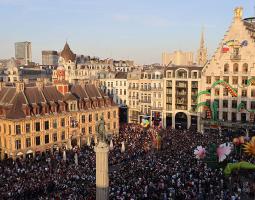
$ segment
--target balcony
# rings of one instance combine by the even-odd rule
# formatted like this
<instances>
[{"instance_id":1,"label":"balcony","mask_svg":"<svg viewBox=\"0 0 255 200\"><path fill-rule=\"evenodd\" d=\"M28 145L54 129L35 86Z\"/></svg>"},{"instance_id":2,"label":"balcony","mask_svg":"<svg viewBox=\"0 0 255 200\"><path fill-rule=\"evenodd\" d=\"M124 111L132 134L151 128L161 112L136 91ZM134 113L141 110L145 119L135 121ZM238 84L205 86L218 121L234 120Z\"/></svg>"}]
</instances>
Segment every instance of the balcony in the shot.
<instances>
[{"instance_id":1,"label":"balcony","mask_svg":"<svg viewBox=\"0 0 255 200\"><path fill-rule=\"evenodd\" d=\"M238 61L241 60L241 55L237 55L234 54L230 55L230 59L234 61Z\"/></svg>"},{"instance_id":2,"label":"balcony","mask_svg":"<svg viewBox=\"0 0 255 200\"><path fill-rule=\"evenodd\" d=\"M141 103L151 103L151 99L143 99L142 98Z\"/></svg>"},{"instance_id":3,"label":"balcony","mask_svg":"<svg viewBox=\"0 0 255 200\"><path fill-rule=\"evenodd\" d=\"M176 104L183 105L187 105L187 101L176 100Z\"/></svg>"},{"instance_id":4,"label":"balcony","mask_svg":"<svg viewBox=\"0 0 255 200\"><path fill-rule=\"evenodd\" d=\"M139 90L144 91L151 91L151 90L150 86L149 88L142 88Z\"/></svg>"},{"instance_id":5,"label":"balcony","mask_svg":"<svg viewBox=\"0 0 255 200\"><path fill-rule=\"evenodd\" d=\"M187 88L187 84L185 83L178 83L177 82L176 87L181 88Z\"/></svg>"},{"instance_id":6,"label":"balcony","mask_svg":"<svg viewBox=\"0 0 255 200\"><path fill-rule=\"evenodd\" d=\"M151 110L163 110L163 107L152 107Z\"/></svg>"},{"instance_id":7,"label":"balcony","mask_svg":"<svg viewBox=\"0 0 255 200\"><path fill-rule=\"evenodd\" d=\"M133 90L139 90L139 88L137 87L131 87L133 86L130 87L129 85L128 89Z\"/></svg>"},{"instance_id":8,"label":"balcony","mask_svg":"<svg viewBox=\"0 0 255 200\"><path fill-rule=\"evenodd\" d=\"M178 92L177 91L176 96L186 96L187 94L187 92Z\"/></svg>"},{"instance_id":9,"label":"balcony","mask_svg":"<svg viewBox=\"0 0 255 200\"><path fill-rule=\"evenodd\" d=\"M161 87L152 87L151 90L156 91L162 91L164 89Z\"/></svg>"},{"instance_id":10,"label":"balcony","mask_svg":"<svg viewBox=\"0 0 255 200\"><path fill-rule=\"evenodd\" d=\"M176 107L177 110L187 110L187 106L181 105L179 106L178 104Z\"/></svg>"},{"instance_id":11,"label":"balcony","mask_svg":"<svg viewBox=\"0 0 255 200\"><path fill-rule=\"evenodd\" d=\"M151 110L149 108L148 112L144 111L139 112L139 115L145 115L150 116Z\"/></svg>"}]
</instances>

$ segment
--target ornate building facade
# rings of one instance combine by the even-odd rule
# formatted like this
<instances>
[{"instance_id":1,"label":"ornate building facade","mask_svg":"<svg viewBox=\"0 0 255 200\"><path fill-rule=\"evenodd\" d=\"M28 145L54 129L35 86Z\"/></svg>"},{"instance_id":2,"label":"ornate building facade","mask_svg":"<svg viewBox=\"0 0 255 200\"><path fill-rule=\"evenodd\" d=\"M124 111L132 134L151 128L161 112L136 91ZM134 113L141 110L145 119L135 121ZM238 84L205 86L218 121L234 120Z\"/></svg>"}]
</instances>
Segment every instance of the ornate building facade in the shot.
<instances>
[{"instance_id":1,"label":"ornate building facade","mask_svg":"<svg viewBox=\"0 0 255 200\"><path fill-rule=\"evenodd\" d=\"M255 37L255 18L242 18L243 8L236 8L234 11L234 15L233 20L226 34L209 62L205 66L202 72L201 88L204 94L199 96L199 100L201 107L199 108L201 115L202 122L200 128L202 131L206 128L210 128L214 124L215 124L223 129L248 128L253 129L254 120L255 100L254 102L255 94L255 45L254 41Z\"/></svg>"},{"instance_id":2,"label":"ornate building facade","mask_svg":"<svg viewBox=\"0 0 255 200\"><path fill-rule=\"evenodd\" d=\"M96 133L95 126L101 115L103 115L106 125L107 132L117 135L119 128L119 119L118 106L114 103L110 97L105 94L98 88L93 85L88 84L78 85L70 85L65 79L65 70L59 66L57 73L58 79L52 84L45 84L42 80L38 80L35 85L22 82L16 82L14 86L5 86L2 81L0 85L0 143L1 157L10 157L25 156L29 154L34 154L49 150L65 147L69 148L86 143L88 137L93 138Z\"/></svg>"},{"instance_id":3,"label":"ornate building facade","mask_svg":"<svg viewBox=\"0 0 255 200\"><path fill-rule=\"evenodd\" d=\"M198 121L198 114L194 113L196 105L196 100L200 87L201 75L202 67L196 66L180 66L170 65L165 69L164 88L164 104L163 117L164 127L181 128L188 129L192 129L196 130Z\"/></svg>"}]
</instances>

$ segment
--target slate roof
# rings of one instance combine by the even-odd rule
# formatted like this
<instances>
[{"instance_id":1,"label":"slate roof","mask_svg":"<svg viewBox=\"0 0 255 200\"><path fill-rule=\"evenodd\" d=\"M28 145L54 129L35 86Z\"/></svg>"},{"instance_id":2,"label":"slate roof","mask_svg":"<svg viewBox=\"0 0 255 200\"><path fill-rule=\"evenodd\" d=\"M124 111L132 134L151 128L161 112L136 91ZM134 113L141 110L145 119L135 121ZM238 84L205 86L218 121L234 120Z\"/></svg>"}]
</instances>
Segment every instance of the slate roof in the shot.
<instances>
[{"instance_id":1,"label":"slate roof","mask_svg":"<svg viewBox=\"0 0 255 200\"><path fill-rule=\"evenodd\" d=\"M64 95L58 91L56 85L46 85L42 87L34 86L24 87L24 91L16 90L16 86L3 86L0 92L0 109L4 109L6 112L1 113L6 113L5 116L0 116L0 117L4 117L9 119L21 119L26 117L26 109L30 109L29 110L32 116L33 114L33 108L37 107L41 108L42 104L49 107L53 105L62 105L62 103L62 102L66 102L63 105L67 104L69 100L82 102L89 101L96 101L100 99L104 99L108 101L107 106L116 106L112 100L98 88L94 85L90 84L84 85L70 85L70 91L64 94Z\"/></svg>"},{"instance_id":2,"label":"slate roof","mask_svg":"<svg viewBox=\"0 0 255 200\"><path fill-rule=\"evenodd\" d=\"M116 72L115 78L118 79L127 79L127 72L118 72L117 74Z\"/></svg>"},{"instance_id":3,"label":"slate roof","mask_svg":"<svg viewBox=\"0 0 255 200\"><path fill-rule=\"evenodd\" d=\"M64 48L60 54L61 57L65 59L65 61L67 61L72 60L70 61L74 62L76 58L76 56L71 50L67 42L64 47Z\"/></svg>"}]
</instances>

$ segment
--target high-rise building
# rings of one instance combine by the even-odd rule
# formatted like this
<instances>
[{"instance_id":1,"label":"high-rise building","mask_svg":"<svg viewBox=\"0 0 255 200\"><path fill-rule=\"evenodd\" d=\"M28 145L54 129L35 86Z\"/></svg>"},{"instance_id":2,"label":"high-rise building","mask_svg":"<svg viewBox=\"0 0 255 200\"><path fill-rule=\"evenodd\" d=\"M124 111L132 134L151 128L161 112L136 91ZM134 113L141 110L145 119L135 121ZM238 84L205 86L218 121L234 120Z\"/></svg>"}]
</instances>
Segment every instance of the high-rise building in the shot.
<instances>
[{"instance_id":1,"label":"high-rise building","mask_svg":"<svg viewBox=\"0 0 255 200\"><path fill-rule=\"evenodd\" d=\"M175 51L172 53L163 52L162 55L162 65L165 66L169 65L170 63L176 65L192 65L193 63L193 57L194 57L192 52L185 52L178 50L180 51Z\"/></svg>"},{"instance_id":2,"label":"high-rise building","mask_svg":"<svg viewBox=\"0 0 255 200\"><path fill-rule=\"evenodd\" d=\"M204 66L206 64L207 60L207 50L205 46L204 37L204 33L202 30L200 45L200 47L197 52L197 64L200 66Z\"/></svg>"},{"instance_id":3,"label":"high-rise building","mask_svg":"<svg viewBox=\"0 0 255 200\"><path fill-rule=\"evenodd\" d=\"M42 65L58 65L58 55L57 51L48 51L44 50L43 52L42 50Z\"/></svg>"},{"instance_id":4,"label":"high-rise building","mask_svg":"<svg viewBox=\"0 0 255 200\"><path fill-rule=\"evenodd\" d=\"M26 42L16 42L15 45L15 57L19 62L22 65L28 65L31 61L32 63L32 55L31 46L31 42L24 41Z\"/></svg>"}]
</instances>

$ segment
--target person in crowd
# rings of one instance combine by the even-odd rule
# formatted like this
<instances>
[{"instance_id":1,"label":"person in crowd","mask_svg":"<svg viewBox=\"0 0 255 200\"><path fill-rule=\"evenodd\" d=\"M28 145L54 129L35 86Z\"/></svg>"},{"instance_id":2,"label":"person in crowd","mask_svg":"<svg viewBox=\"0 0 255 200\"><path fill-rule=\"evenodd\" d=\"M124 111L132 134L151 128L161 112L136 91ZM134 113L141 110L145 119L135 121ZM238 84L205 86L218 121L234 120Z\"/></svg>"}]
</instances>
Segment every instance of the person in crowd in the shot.
<instances>
[{"instance_id":1,"label":"person in crowd","mask_svg":"<svg viewBox=\"0 0 255 200\"><path fill-rule=\"evenodd\" d=\"M210 168L207 163L196 159L193 152L196 147L200 145L207 147L213 143L217 145L230 141L232 138L216 134L207 133L203 134L188 130L184 130L148 128L144 128L139 125L131 124L122 124L119 135L113 137L114 148L110 151L109 160L109 174L110 180L109 195L109 199L124 200L220 200L255 199L255 174L251 172L247 173L248 179L242 180L238 170L231 177L225 177L221 168ZM55 154L40 155L33 159L18 159L15 161L8 159L0 161L0 189L1 199L36 199L43 200L47 199L94 200L96 192L95 181L95 154L92 141L91 146L82 146L78 151L79 164L75 165L73 150L66 150L66 162L61 158L62 152ZM233 151L226 162L232 162L240 160L245 160L255 164L255 159ZM159 133L160 137L160 148L158 148L157 137ZM123 141L125 145L125 151L121 153L121 148Z\"/></svg>"}]
</instances>

